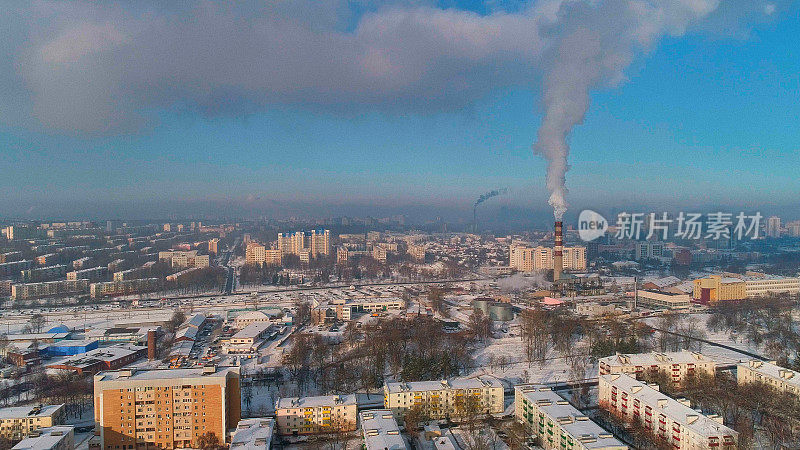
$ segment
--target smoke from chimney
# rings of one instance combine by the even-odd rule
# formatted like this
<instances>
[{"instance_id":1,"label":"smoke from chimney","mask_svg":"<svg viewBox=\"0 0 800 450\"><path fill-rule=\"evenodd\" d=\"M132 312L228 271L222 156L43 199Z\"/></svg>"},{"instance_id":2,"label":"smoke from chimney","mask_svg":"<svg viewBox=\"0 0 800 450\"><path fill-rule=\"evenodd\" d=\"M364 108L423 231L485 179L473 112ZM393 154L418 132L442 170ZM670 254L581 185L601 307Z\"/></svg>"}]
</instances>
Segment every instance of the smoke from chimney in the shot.
<instances>
[{"instance_id":1,"label":"smoke from chimney","mask_svg":"<svg viewBox=\"0 0 800 450\"><path fill-rule=\"evenodd\" d=\"M478 206L487 200L497 196L502 195L508 193L508 188L500 188L502 189L493 190L483 194L479 196L479 197L476 201L473 206L473 223L476 224L476 210Z\"/></svg>"},{"instance_id":2,"label":"smoke from chimney","mask_svg":"<svg viewBox=\"0 0 800 450\"><path fill-rule=\"evenodd\" d=\"M569 169L568 159L570 148L568 140L574 127L583 122L590 103L590 92L593 88L615 86L625 80L624 70L629 66L637 52L649 51L663 35L681 35L692 22L704 17L718 7L719 0L635 2L628 0L607 0L600 2L563 2L560 7L558 36L542 62L542 97L543 117L533 149L547 161L546 185L550 194L548 203L553 207L555 220L560 222L568 206L567 200L566 173Z\"/></svg>"}]
</instances>

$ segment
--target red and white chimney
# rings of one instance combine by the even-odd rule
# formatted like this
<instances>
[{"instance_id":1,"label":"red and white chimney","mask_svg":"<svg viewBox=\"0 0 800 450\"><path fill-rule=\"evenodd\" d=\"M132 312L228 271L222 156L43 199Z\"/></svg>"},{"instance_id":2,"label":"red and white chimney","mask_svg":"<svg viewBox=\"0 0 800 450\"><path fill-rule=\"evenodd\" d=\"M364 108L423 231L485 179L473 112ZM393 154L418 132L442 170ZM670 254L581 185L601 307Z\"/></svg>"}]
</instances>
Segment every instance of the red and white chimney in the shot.
<instances>
[{"instance_id":1,"label":"red and white chimney","mask_svg":"<svg viewBox=\"0 0 800 450\"><path fill-rule=\"evenodd\" d=\"M558 281L561 277L563 266L563 233L562 229L563 225L562 221L555 221L555 234L554 257L553 261L554 265L553 277L554 281Z\"/></svg>"}]
</instances>

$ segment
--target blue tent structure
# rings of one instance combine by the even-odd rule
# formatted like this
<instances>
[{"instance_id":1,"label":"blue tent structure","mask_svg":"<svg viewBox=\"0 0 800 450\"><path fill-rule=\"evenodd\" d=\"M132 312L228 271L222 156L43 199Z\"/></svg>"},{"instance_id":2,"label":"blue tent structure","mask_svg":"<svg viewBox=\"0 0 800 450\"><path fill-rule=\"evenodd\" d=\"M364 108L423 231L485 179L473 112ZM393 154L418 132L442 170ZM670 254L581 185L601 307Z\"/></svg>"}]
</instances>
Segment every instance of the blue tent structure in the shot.
<instances>
[{"instance_id":1,"label":"blue tent structure","mask_svg":"<svg viewBox=\"0 0 800 450\"><path fill-rule=\"evenodd\" d=\"M72 330L68 327L62 323L48 330L49 333L68 333Z\"/></svg>"}]
</instances>

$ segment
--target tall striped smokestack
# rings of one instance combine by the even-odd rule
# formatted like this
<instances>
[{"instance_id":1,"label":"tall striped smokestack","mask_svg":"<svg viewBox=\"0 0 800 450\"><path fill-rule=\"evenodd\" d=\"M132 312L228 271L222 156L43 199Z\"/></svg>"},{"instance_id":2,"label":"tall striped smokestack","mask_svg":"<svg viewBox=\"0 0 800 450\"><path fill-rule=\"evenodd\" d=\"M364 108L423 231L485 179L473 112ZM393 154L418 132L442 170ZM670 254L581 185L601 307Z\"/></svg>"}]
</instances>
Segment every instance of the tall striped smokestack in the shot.
<instances>
[{"instance_id":1,"label":"tall striped smokestack","mask_svg":"<svg viewBox=\"0 0 800 450\"><path fill-rule=\"evenodd\" d=\"M555 221L555 234L554 257L554 268L553 277L554 281L558 281L561 277L562 272L563 268L563 234L562 229L563 223L560 221Z\"/></svg>"}]
</instances>

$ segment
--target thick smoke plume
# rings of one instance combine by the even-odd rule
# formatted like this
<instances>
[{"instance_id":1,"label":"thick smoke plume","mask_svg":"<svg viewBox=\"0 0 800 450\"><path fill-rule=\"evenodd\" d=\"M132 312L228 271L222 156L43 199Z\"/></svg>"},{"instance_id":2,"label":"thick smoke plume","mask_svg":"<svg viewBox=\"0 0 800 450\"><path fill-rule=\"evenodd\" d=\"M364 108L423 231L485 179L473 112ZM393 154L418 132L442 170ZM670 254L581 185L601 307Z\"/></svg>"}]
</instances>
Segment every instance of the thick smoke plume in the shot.
<instances>
[{"instance_id":1,"label":"thick smoke plume","mask_svg":"<svg viewBox=\"0 0 800 450\"><path fill-rule=\"evenodd\" d=\"M590 90L595 87L616 85L624 79L623 71L631 62L637 50L647 50L664 34L681 35L690 23L707 15L717 8L720 0L665 0L661 1L617 0L607 0L598 2L585 1L565 2L559 10L561 24L560 35L553 43L541 65L543 77L542 96L544 115L533 150L543 156L547 163L546 187L550 193L549 204L553 207L555 219L561 220L567 208L566 173L569 169L568 158L570 148L568 138L575 125L582 123L590 103Z\"/></svg>"}]
</instances>

